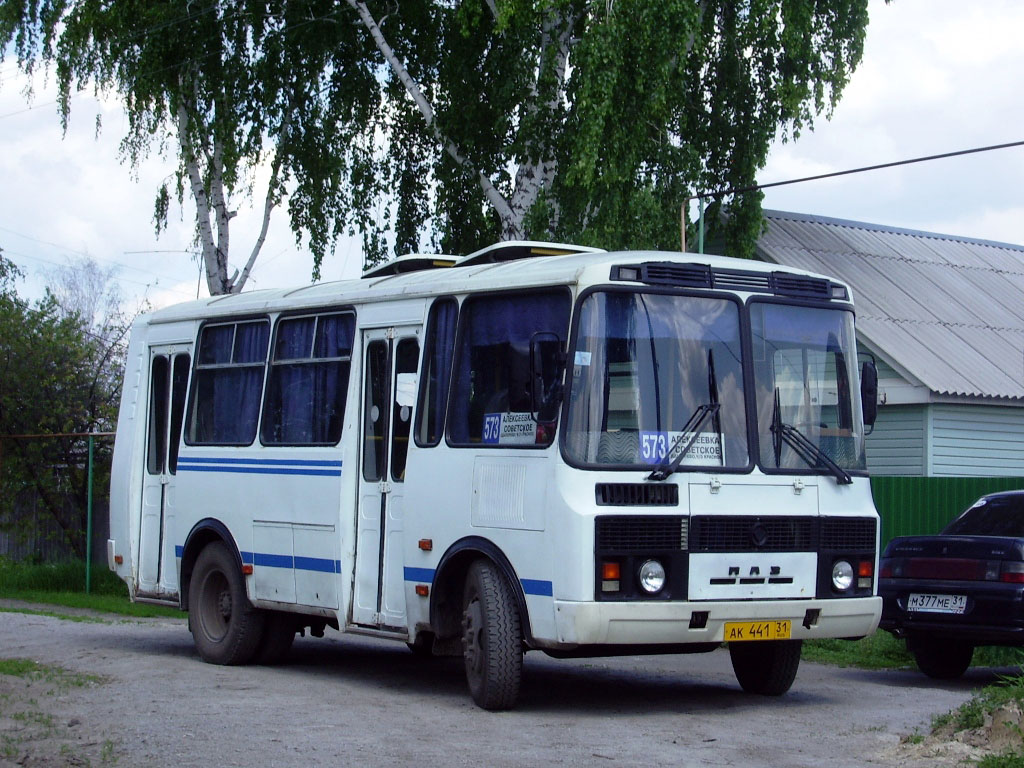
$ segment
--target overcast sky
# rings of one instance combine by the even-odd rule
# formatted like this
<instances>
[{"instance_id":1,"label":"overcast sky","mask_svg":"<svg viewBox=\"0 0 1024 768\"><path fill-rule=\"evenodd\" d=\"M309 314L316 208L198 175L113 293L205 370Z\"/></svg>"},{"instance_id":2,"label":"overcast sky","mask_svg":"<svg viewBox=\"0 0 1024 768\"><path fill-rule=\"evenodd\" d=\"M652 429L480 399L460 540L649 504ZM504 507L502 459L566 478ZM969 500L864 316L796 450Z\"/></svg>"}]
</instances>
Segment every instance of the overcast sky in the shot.
<instances>
[{"instance_id":1,"label":"overcast sky","mask_svg":"<svg viewBox=\"0 0 1024 768\"><path fill-rule=\"evenodd\" d=\"M871 0L865 55L830 122L820 117L814 131L774 148L758 181L766 183L965 149L1024 140L1024 100L1020 98L1024 61L1024 4L1013 0L895 0L890 4ZM200 268L190 258L192 208L173 210L169 229L157 239L151 222L155 189L173 169L173 162L153 157L134 173L118 162L117 146L126 125L116 104L100 104L85 95L73 100L70 129L62 139L53 91L40 84L31 110L21 92L25 82L9 59L0 63L0 248L27 273L24 292L39 293L49 270L87 253L103 266L118 265L117 277L131 302L144 296L156 307L196 297ZM1024 146L1005 150L766 190L764 207L1024 245ZM294 285L309 280L312 258L296 246L282 211L277 212L248 288ZM362 263L358 242L344 242L323 264L323 280L358 276ZM258 214L244 206L232 224L232 253L242 262L259 228ZM103 130L97 140L95 133L96 112L102 113Z\"/></svg>"}]
</instances>

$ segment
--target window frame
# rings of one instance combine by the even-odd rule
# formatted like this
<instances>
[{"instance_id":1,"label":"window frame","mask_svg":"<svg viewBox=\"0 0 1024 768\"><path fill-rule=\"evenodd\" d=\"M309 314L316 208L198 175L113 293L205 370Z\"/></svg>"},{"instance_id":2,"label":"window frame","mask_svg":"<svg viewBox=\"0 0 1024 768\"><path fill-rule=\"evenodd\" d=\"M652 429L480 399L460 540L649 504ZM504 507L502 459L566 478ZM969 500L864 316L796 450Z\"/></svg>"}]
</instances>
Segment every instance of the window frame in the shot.
<instances>
[{"instance_id":1,"label":"window frame","mask_svg":"<svg viewBox=\"0 0 1024 768\"><path fill-rule=\"evenodd\" d=\"M219 447L244 447L254 445L259 435L261 418L272 332L272 321L268 315L250 316L206 319L202 322L197 332L194 345L195 353L192 358L192 366L190 378L187 411L184 421L183 434L185 444L190 447L214 446ZM199 393L198 377L201 371L253 368L262 367L260 383L259 398L253 435L247 442L211 441L194 441L191 434L195 425ZM262 363L200 363L202 338L207 328L223 326L235 326L232 342L232 357L233 357L238 325L263 322L268 326L267 344Z\"/></svg>"},{"instance_id":2,"label":"window frame","mask_svg":"<svg viewBox=\"0 0 1024 768\"><path fill-rule=\"evenodd\" d=\"M446 411L444 430L445 443L448 447L457 449L516 450L529 450L538 451L547 450L558 443L557 426L562 420L561 413L556 423L556 433L552 434L550 442L539 444L508 444L477 442L455 442L452 438L452 399L456 391L457 379L460 367L462 346L468 325L469 309L472 304L492 299L545 295L560 296L566 301L566 325L559 335L564 337L564 343L568 350L574 321L574 309L572 292L570 286L562 284L555 284L526 289L503 291L485 291L468 295L460 303ZM565 379L565 369L562 373L563 386ZM546 332L551 329L539 329L539 332ZM564 412L564 407L560 405L560 411Z\"/></svg>"},{"instance_id":3,"label":"window frame","mask_svg":"<svg viewBox=\"0 0 1024 768\"><path fill-rule=\"evenodd\" d=\"M261 403L257 437L260 445L268 448L289 447L329 447L338 445L344 433L344 418L348 408L348 398L351 381L352 361L357 335L357 319L355 309L346 305L338 308L306 310L301 310L280 314L275 318L268 346L265 377ZM337 440L324 442L268 442L264 435L264 427L267 422L268 396L272 380L274 365L314 365L339 362L348 364L348 371L345 380L341 416L341 426ZM315 349L317 328L322 317L347 315L351 317L351 334L348 357L318 358L314 357L283 360L275 363L276 348L281 322L307 318L314 318L314 324L311 342L311 356Z\"/></svg>"},{"instance_id":4,"label":"window frame","mask_svg":"<svg viewBox=\"0 0 1024 768\"><path fill-rule=\"evenodd\" d=\"M455 357L458 347L458 331L461 318L461 304L455 296L442 296L437 298L430 304L425 332L425 343L421 354L419 390L417 396L415 420L413 431L415 445L420 448L430 448L438 446L446 436L447 428L447 414L454 372ZM427 399L430 374L428 367L432 362L438 339L435 326L437 321L435 310L443 305L454 306L455 312L454 332L452 338L452 352L446 375L442 406L437 414L438 422L437 437L432 441L421 441L421 429L423 425L421 421L429 418L430 405Z\"/></svg>"}]
</instances>

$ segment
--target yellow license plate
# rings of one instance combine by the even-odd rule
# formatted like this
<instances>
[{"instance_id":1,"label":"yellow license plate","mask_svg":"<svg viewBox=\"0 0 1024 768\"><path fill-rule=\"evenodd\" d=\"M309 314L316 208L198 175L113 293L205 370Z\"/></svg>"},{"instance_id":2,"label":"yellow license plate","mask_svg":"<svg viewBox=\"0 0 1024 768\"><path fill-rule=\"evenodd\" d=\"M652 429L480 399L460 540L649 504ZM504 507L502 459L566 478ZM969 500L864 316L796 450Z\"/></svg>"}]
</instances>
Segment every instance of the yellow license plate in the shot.
<instances>
[{"instance_id":1,"label":"yellow license plate","mask_svg":"<svg viewBox=\"0 0 1024 768\"><path fill-rule=\"evenodd\" d=\"M769 620L767 621L726 622L724 626L724 641L729 642L790 639L791 635L791 620Z\"/></svg>"}]
</instances>

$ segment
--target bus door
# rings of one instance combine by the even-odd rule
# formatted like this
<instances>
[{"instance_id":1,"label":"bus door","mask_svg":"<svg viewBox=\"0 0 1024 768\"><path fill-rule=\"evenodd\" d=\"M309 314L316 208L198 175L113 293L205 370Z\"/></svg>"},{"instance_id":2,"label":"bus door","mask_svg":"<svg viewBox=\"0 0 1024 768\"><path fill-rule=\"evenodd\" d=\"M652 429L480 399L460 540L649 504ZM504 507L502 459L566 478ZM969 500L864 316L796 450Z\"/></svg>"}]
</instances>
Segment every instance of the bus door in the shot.
<instances>
[{"instance_id":1,"label":"bus door","mask_svg":"<svg viewBox=\"0 0 1024 768\"><path fill-rule=\"evenodd\" d=\"M417 325L364 331L362 337L363 373L362 440L352 623L360 625L405 631L406 617L402 536L405 500L404 481L416 390L420 329Z\"/></svg>"},{"instance_id":2,"label":"bus door","mask_svg":"<svg viewBox=\"0 0 1024 768\"><path fill-rule=\"evenodd\" d=\"M178 588L174 542L172 535L175 510L175 476L190 367L190 347L178 344L150 348L149 410L148 415L140 529L138 539L139 555L136 593L146 596L170 597L176 595Z\"/></svg>"}]
</instances>

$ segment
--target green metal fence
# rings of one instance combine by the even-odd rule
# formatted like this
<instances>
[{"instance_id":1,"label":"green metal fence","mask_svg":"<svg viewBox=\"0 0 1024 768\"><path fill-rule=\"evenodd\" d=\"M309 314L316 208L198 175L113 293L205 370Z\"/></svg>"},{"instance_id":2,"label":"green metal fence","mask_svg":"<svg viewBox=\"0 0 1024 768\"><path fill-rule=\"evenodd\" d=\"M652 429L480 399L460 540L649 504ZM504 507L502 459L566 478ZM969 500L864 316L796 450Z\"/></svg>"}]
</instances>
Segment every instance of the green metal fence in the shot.
<instances>
[{"instance_id":1,"label":"green metal fence","mask_svg":"<svg viewBox=\"0 0 1024 768\"><path fill-rule=\"evenodd\" d=\"M881 518L881 547L883 548L895 536L936 533L977 498L987 493L1024 488L1024 477L962 477L950 478L876 476L871 479L874 502Z\"/></svg>"}]
</instances>

